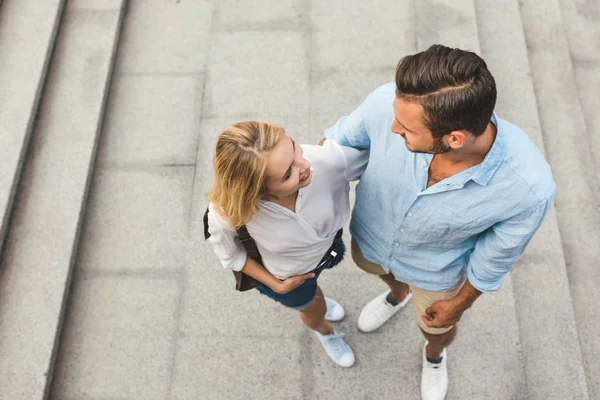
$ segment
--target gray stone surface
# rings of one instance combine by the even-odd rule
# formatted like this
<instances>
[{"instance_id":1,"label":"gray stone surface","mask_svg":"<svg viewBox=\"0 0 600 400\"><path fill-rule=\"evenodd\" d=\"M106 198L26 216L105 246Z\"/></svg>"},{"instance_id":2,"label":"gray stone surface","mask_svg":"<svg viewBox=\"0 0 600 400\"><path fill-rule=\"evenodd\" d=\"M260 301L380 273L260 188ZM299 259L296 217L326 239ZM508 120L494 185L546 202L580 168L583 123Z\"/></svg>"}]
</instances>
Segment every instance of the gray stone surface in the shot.
<instances>
[{"instance_id":1,"label":"gray stone surface","mask_svg":"<svg viewBox=\"0 0 600 400\"><path fill-rule=\"evenodd\" d=\"M104 96L109 80L115 45L121 19L121 11L99 13L91 12L70 12L66 14L51 67L32 147L24 173L24 184L15 211L14 221L8 235L8 243L3 261L0 285L0 357L3 361L0 368L0 398L32 400L45 398L52 378L55 351L62 324L64 302L69 292L72 258L77 245L81 212L86 200L87 190L100 122L103 115Z\"/></svg>"},{"instance_id":2,"label":"gray stone surface","mask_svg":"<svg viewBox=\"0 0 600 400\"><path fill-rule=\"evenodd\" d=\"M182 268L184 260L184 247L188 231L188 217L193 179L193 167L179 167L134 165L117 167L102 167L98 169L93 183L94 187L87 210L85 227L83 232L80 269L98 269L118 271L138 271ZM105 150L102 145L101 152Z\"/></svg>"},{"instance_id":3,"label":"gray stone surface","mask_svg":"<svg viewBox=\"0 0 600 400\"><path fill-rule=\"evenodd\" d=\"M199 73L204 71L208 54L209 34L213 10L212 3L205 1L156 0L130 0L127 21L122 38L120 52L120 58L117 68L120 73Z\"/></svg>"},{"instance_id":4,"label":"gray stone surface","mask_svg":"<svg viewBox=\"0 0 600 400\"><path fill-rule=\"evenodd\" d=\"M246 30L250 28L265 29L265 25L282 29L291 25L299 25L307 11L306 1L300 0L278 0L276 3L271 0L257 0L252 2L236 0L220 0L215 2L215 17L214 26L219 29L234 30Z\"/></svg>"},{"instance_id":5,"label":"gray stone surface","mask_svg":"<svg viewBox=\"0 0 600 400\"><path fill-rule=\"evenodd\" d=\"M304 114L308 111L309 83L309 67L305 45L306 35L297 32L257 31L246 32L218 32L212 35L210 60L203 113L204 116L241 116L252 113L279 115Z\"/></svg>"},{"instance_id":6,"label":"gray stone surface","mask_svg":"<svg viewBox=\"0 0 600 400\"><path fill-rule=\"evenodd\" d=\"M72 295L69 301L68 319L78 323L66 324L61 346L61 353L57 360L56 372L52 393L52 400L73 399L134 399L161 400L167 398L175 348L174 339L177 327L177 311L182 283L175 277L147 277L143 275L123 276L119 274L100 276L89 276L84 272L77 272Z\"/></svg>"},{"instance_id":7,"label":"gray stone surface","mask_svg":"<svg viewBox=\"0 0 600 400\"><path fill-rule=\"evenodd\" d=\"M416 36L417 50L420 51L427 49L431 44L440 43L453 47L457 47L479 53L479 47L476 20L473 0L459 0L455 1L435 0L427 0L414 3L416 24Z\"/></svg>"},{"instance_id":8,"label":"gray stone surface","mask_svg":"<svg viewBox=\"0 0 600 400\"><path fill-rule=\"evenodd\" d=\"M204 79L203 75L117 75L114 80L114 90L109 102L104 132L104 140L102 156L99 160L99 165L112 164L135 163L169 165L194 164L196 156Z\"/></svg>"},{"instance_id":9,"label":"gray stone surface","mask_svg":"<svg viewBox=\"0 0 600 400\"><path fill-rule=\"evenodd\" d=\"M317 142L322 137L325 130L333 125L342 117L347 114L335 115L319 113L311 114L310 123L310 132L316 135Z\"/></svg>"},{"instance_id":10,"label":"gray stone surface","mask_svg":"<svg viewBox=\"0 0 600 400\"><path fill-rule=\"evenodd\" d=\"M579 345L565 260L555 211L553 209L513 272L516 309L520 328L520 334L527 376L529 399L567 398L578 399L587 395ZM545 150L538 113L518 4L516 0L493 1L489 0L479 0L476 4L482 54L494 74L499 90L497 111L500 116L518 125L528 134L541 150ZM547 348L552 348L553 357L547 357ZM544 332L544 338L540 341L540 331ZM566 379L556 379L557 374Z\"/></svg>"},{"instance_id":11,"label":"gray stone surface","mask_svg":"<svg viewBox=\"0 0 600 400\"><path fill-rule=\"evenodd\" d=\"M4 61L0 64L0 120L0 172L0 245L0 252L2 251L16 189L21 177L21 173L34 121L37 113L41 92L43 88L47 69L65 2L64 0L50 0L40 3L34 0L6 0L2 5L0 16L0 52Z\"/></svg>"},{"instance_id":12,"label":"gray stone surface","mask_svg":"<svg viewBox=\"0 0 600 400\"><path fill-rule=\"evenodd\" d=\"M548 3L546 7L538 7L537 3L526 1L522 3L522 14L529 51L529 56L544 138L550 162L554 167L554 175L557 182L556 208L577 324L590 398L595 399L600 397L600 382L595 376L600 367L600 344L597 306L600 302L600 296L597 289L600 279L597 261L600 257L600 215L594 201L595 174L589 144L581 135L587 131L580 103L567 40L565 36L559 5L554 1Z\"/></svg>"},{"instance_id":13,"label":"gray stone surface","mask_svg":"<svg viewBox=\"0 0 600 400\"><path fill-rule=\"evenodd\" d=\"M311 75L310 108L311 116L322 114L335 122L340 118L352 112L374 89L383 84L394 81L395 77L395 66L391 62L388 68L360 70L313 70ZM312 135L318 134L322 136L322 132L311 132ZM394 53L397 58L401 57L402 53Z\"/></svg>"},{"instance_id":14,"label":"gray stone surface","mask_svg":"<svg viewBox=\"0 0 600 400\"><path fill-rule=\"evenodd\" d=\"M564 30L568 43L581 106L587 129L585 139L591 147L596 175L596 185L594 189L596 202L600 205L600 116L598 112L600 108L600 65L600 2L576 0L559 2Z\"/></svg>"},{"instance_id":15,"label":"gray stone surface","mask_svg":"<svg viewBox=\"0 0 600 400\"><path fill-rule=\"evenodd\" d=\"M466 314L459 324L459 334L454 344L449 347L450 377L450 387L447 399L528 399L527 380L523 364L523 355L519 334L519 326L515 311L515 297L512 280L509 274L505 280L502 288L499 292L483 295Z\"/></svg>"},{"instance_id":16,"label":"gray stone surface","mask_svg":"<svg viewBox=\"0 0 600 400\"><path fill-rule=\"evenodd\" d=\"M104 11L117 10L121 8L122 4L122 0L67 0L67 11L88 10L100 11Z\"/></svg>"},{"instance_id":17,"label":"gray stone surface","mask_svg":"<svg viewBox=\"0 0 600 400\"><path fill-rule=\"evenodd\" d=\"M381 68L394 67L402 55L412 53L415 49L415 41L414 20L411 2L405 1L392 3L386 0L377 0L366 2L352 2L341 0L326 1L312 0L311 5L311 19L313 27L311 45L311 65L316 70L343 70Z\"/></svg>"},{"instance_id":18,"label":"gray stone surface","mask_svg":"<svg viewBox=\"0 0 600 400\"><path fill-rule=\"evenodd\" d=\"M173 379L173 387L171 396L172 400L214 400L232 400L253 398L262 399L281 399L300 400L305 398L302 391L303 372L299 367L304 356L304 349L297 340L276 337L265 340L257 340L240 332L238 336L200 336L192 335L179 337L178 346L178 360Z\"/></svg>"}]
</instances>

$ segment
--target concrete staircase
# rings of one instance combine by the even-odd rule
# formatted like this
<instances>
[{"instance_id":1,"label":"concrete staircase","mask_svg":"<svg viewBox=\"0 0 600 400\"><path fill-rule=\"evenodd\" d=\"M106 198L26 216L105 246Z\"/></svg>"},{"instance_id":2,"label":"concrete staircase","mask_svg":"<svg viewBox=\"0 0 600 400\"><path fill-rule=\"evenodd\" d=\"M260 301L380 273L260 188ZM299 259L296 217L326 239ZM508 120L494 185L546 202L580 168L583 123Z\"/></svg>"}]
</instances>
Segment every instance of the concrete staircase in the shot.
<instances>
[{"instance_id":1,"label":"concrete staircase","mask_svg":"<svg viewBox=\"0 0 600 400\"><path fill-rule=\"evenodd\" d=\"M464 317L465 328L453 348L450 399L600 399L600 380L593 374L600 369L600 267L600 118L600 2L551 0L543 3L527 0L432 0L401 3L377 0L373 12L357 6L335 7L336 13L325 13L326 3L313 4L311 19L329 50L322 59L311 60L311 77L327 76L343 57L355 57L352 37L347 37L346 27L369 12L387 21L385 27L396 27L386 14L395 6L407 34L396 47L407 53L426 49L433 42L474 50L483 56L495 76L499 88L498 115L522 127L545 154L553 169L558 188L555 206L500 292L482 297ZM127 0L5 0L0 2L0 125L0 245L3 249L0 270L0 400L70 398L51 386L82 222L99 139ZM407 328L410 336L386 331L376 339L353 335L355 350L365 356L351 372L339 371L326 364L320 365L312 351L304 352L299 366L285 367L301 378L302 397L379 398L377 393L395 395L398 387L407 387L406 398L417 398L417 387L410 374L396 376L400 384L367 369L375 362L382 370L398 361L398 342L403 350L414 347L416 329ZM355 274L341 274L327 286L340 294L354 291L352 307L360 307L371 294ZM381 58L386 51L365 47L363 56L344 64L344 82L361 82L369 66L369 50ZM233 364L220 372L243 378L254 372ZM337 110L339 105L337 96L321 96L320 107ZM230 317L258 312L252 304L240 304ZM322 126L310 121L314 129L304 141L319 140ZM405 368L418 368L417 361L418 348L407 360ZM384 338L392 345L390 353L372 341ZM193 291L197 273L189 270L189 292ZM223 398L223 392L207 390L205 398ZM198 259L213 260L206 245ZM173 369L185 354L174 352ZM388 70L378 65L372 71L387 76ZM220 324L212 315L203 324ZM237 46L222 38L221 45ZM253 367L262 375L262 363ZM200 144L214 142L211 138L200 140ZM381 352L370 360L366 354ZM307 335L297 341L309 343ZM297 29L313 26L304 22ZM333 39L323 39L328 30ZM168 386L178 393L175 382ZM182 315L194 311L183 308Z\"/></svg>"},{"instance_id":2,"label":"concrete staircase","mask_svg":"<svg viewBox=\"0 0 600 400\"><path fill-rule=\"evenodd\" d=\"M3 248L0 277L0 399L47 399L62 325L65 300L68 296L73 258L77 251L80 227L95 159L96 147L104 116L104 107L111 79L114 58L126 2L71 0L67 6L65 0L5 0L0 7L0 120L1 148L0 210L2 223L0 239Z\"/></svg>"}]
</instances>

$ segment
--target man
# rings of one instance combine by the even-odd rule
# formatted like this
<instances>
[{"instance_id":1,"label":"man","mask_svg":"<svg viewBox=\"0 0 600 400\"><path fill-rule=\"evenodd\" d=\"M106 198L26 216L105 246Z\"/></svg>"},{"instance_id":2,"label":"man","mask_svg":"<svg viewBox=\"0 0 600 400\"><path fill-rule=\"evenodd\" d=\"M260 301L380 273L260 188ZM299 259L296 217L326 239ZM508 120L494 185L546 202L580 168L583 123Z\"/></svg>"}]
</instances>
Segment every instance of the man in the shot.
<instances>
[{"instance_id":1,"label":"man","mask_svg":"<svg viewBox=\"0 0 600 400\"><path fill-rule=\"evenodd\" d=\"M482 293L500 290L504 277L522 254L550 208L555 191L551 170L539 151L522 130L494 115L496 89L495 82L484 61L472 52L435 45L423 52L405 57L398 64L395 82L379 87L352 113L327 130L324 136L346 146L371 149L369 164L356 189L356 201L351 223L353 259L360 268L379 277L389 286L389 290L369 302L359 315L358 326L362 332L371 332L379 328L412 298L416 320L425 337L421 390L423 400L444 399L448 386L446 348L456 336L456 322Z\"/></svg>"}]
</instances>

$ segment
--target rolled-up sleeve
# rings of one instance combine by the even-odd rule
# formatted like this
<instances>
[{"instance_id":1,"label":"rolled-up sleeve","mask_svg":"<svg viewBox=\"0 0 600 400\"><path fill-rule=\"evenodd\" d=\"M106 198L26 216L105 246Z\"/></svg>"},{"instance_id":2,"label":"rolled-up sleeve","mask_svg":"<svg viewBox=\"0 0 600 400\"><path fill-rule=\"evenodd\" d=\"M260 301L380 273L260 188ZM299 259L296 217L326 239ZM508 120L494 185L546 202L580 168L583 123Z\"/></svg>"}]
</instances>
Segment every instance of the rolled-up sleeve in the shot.
<instances>
[{"instance_id":1,"label":"rolled-up sleeve","mask_svg":"<svg viewBox=\"0 0 600 400\"><path fill-rule=\"evenodd\" d=\"M369 94L361 104L350 114L340 119L336 124L329 128L324 132L324 136L328 139L332 139L341 145L361 149L371 149L371 134L377 134L383 132L387 135L388 129L381 130L380 122L389 120L390 126L393 119L393 101L396 91L396 86L395 82L390 82L379 87Z\"/></svg>"},{"instance_id":2,"label":"rolled-up sleeve","mask_svg":"<svg viewBox=\"0 0 600 400\"><path fill-rule=\"evenodd\" d=\"M529 210L504 221L497 223L481 235L470 258L467 270L467 276L470 283L477 289L483 292L492 292L500 289L505 275L512 269L541 225L550 208L553 196Z\"/></svg>"},{"instance_id":3,"label":"rolled-up sleeve","mask_svg":"<svg viewBox=\"0 0 600 400\"><path fill-rule=\"evenodd\" d=\"M212 204L209 207L209 216L208 220L210 237L206 240L210 243L216 255L219 259L223 267L237 271L241 271L246 263L247 257L246 251L240 241L235 229L215 211Z\"/></svg>"},{"instance_id":4,"label":"rolled-up sleeve","mask_svg":"<svg viewBox=\"0 0 600 400\"><path fill-rule=\"evenodd\" d=\"M340 145L352 147L360 149L366 149L370 148L370 141L360 107L349 115L341 118L336 124L329 128L324 132L324 136L328 139L334 140Z\"/></svg>"},{"instance_id":5,"label":"rolled-up sleeve","mask_svg":"<svg viewBox=\"0 0 600 400\"><path fill-rule=\"evenodd\" d=\"M361 149L370 149L371 143L367 125L367 119L376 117L381 113L382 107L379 93L383 87L380 87L372 93L350 114L338 120L336 124L324 131L324 135L327 139L331 139L341 145ZM389 110L392 106L390 102Z\"/></svg>"}]
</instances>

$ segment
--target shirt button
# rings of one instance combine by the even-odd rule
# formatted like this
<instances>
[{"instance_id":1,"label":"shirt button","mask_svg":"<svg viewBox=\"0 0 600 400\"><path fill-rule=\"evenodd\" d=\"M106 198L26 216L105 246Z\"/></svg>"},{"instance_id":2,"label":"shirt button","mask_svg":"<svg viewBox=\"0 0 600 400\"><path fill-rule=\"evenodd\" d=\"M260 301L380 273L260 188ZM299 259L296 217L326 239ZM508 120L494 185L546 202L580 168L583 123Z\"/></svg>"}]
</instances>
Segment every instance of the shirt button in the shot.
<instances>
[{"instance_id":1,"label":"shirt button","mask_svg":"<svg viewBox=\"0 0 600 400\"><path fill-rule=\"evenodd\" d=\"M405 231L405 229L403 228L399 230L401 231L400 232L404 233Z\"/></svg>"},{"instance_id":2,"label":"shirt button","mask_svg":"<svg viewBox=\"0 0 600 400\"><path fill-rule=\"evenodd\" d=\"M422 164L425 168L428 164L428 163L424 161Z\"/></svg>"},{"instance_id":3,"label":"shirt button","mask_svg":"<svg viewBox=\"0 0 600 400\"><path fill-rule=\"evenodd\" d=\"M395 242L394 244L396 247L400 246L400 243L399 242Z\"/></svg>"},{"instance_id":4,"label":"shirt button","mask_svg":"<svg viewBox=\"0 0 600 400\"><path fill-rule=\"evenodd\" d=\"M390 256L390 260L393 260L391 261L395 260L395 257L394 256Z\"/></svg>"},{"instance_id":5,"label":"shirt button","mask_svg":"<svg viewBox=\"0 0 600 400\"><path fill-rule=\"evenodd\" d=\"M412 215L414 214L409 212L407 215L410 217L414 216Z\"/></svg>"}]
</instances>

